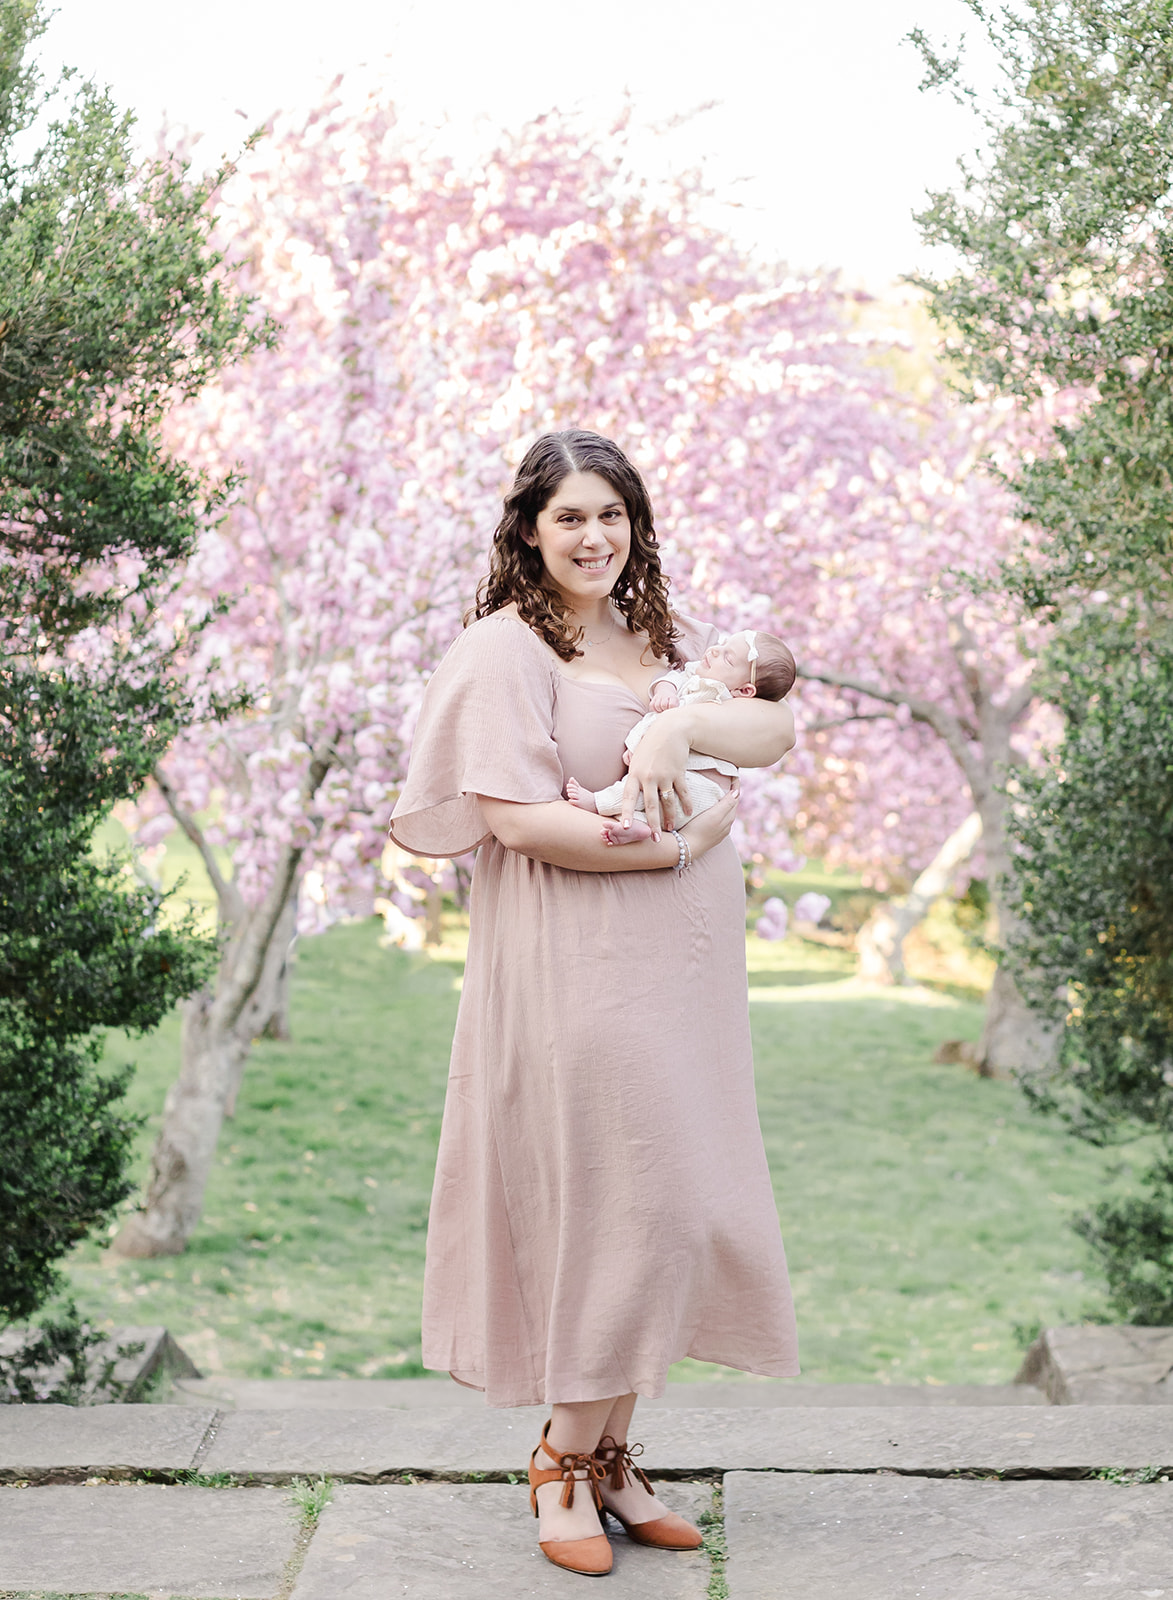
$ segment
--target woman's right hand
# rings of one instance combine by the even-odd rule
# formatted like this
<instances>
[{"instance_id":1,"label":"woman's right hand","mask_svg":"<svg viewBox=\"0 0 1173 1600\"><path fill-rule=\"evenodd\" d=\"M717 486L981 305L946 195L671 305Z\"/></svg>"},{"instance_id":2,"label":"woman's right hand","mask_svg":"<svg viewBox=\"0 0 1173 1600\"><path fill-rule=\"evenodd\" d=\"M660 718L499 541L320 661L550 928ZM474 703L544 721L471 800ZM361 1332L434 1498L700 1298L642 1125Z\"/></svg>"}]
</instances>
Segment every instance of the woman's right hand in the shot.
<instances>
[{"instance_id":1,"label":"woman's right hand","mask_svg":"<svg viewBox=\"0 0 1173 1600\"><path fill-rule=\"evenodd\" d=\"M694 862L728 837L736 817L740 793L739 783L735 781L728 793L718 802L686 823L679 830L688 842Z\"/></svg>"}]
</instances>

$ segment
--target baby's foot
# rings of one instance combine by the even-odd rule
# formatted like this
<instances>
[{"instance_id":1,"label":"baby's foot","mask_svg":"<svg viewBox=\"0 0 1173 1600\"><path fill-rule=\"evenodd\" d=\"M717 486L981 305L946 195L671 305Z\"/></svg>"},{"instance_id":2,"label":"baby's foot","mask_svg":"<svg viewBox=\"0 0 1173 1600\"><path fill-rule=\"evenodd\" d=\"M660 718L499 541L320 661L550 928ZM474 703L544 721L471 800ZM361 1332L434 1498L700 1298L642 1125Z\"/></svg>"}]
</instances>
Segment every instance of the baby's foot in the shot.
<instances>
[{"instance_id":1,"label":"baby's foot","mask_svg":"<svg viewBox=\"0 0 1173 1600\"><path fill-rule=\"evenodd\" d=\"M651 830L643 817L635 816L627 828L623 828L618 818L609 820L603 828L603 840L610 845L627 845L643 841L651 837Z\"/></svg>"},{"instance_id":2,"label":"baby's foot","mask_svg":"<svg viewBox=\"0 0 1173 1600\"><path fill-rule=\"evenodd\" d=\"M567 797L570 803L580 808L593 812L597 811L597 804L593 793L578 783L579 782L572 776L567 783Z\"/></svg>"}]
</instances>

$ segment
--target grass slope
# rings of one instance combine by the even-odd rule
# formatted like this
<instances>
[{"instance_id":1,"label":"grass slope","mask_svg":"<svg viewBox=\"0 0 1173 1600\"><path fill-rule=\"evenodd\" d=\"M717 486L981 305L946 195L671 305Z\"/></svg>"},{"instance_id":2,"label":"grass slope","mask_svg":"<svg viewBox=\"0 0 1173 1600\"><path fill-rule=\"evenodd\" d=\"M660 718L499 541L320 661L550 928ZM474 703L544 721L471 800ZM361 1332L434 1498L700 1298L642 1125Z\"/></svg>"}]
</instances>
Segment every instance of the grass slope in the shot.
<instances>
[{"instance_id":1,"label":"grass slope","mask_svg":"<svg viewBox=\"0 0 1173 1600\"><path fill-rule=\"evenodd\" d=\"M1004 1382L1016 1369L1022 1327L1077 1318L1088 1302L1085 1249L1065 1225L1068 1213L1101 1191L1108 1159L1029 1114L1016 1088L930 1062L941 1039L978 1036L981 1003L956 985L876 993L856 984L849 954L794 939L771 945L750 937L748 948L761 1115L798 1299L805 1377L818 1381ZM70 1259L72 1286L86 1312L111 1322L166 1323L209 1375L418 1375L419 1306L428 1197L461 971L460 928L433 959L380 948L378 921L338 927L301 945L293 994L294 1043L261 1042L251 1059L236 1120L225 1127L203 1221L183 1258L125 1263L86 1243ZM178 1060L178 1021L173 1018L150 1039L110 1038L109 1058L138 1062L132 1104L150 1116L137 1159L144 1178L159 1107ZM714 1371L689 1361L677 1377Z\"/></svg>"}]
</instances>

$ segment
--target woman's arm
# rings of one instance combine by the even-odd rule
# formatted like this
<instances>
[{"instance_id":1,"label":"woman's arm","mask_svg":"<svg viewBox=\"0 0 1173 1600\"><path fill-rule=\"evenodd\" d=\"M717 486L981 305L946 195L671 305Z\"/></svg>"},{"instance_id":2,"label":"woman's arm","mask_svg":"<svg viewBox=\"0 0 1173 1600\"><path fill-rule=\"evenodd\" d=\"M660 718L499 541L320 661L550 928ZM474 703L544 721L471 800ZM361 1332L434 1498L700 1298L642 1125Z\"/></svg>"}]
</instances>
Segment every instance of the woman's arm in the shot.
<instances>
[{"instance_id":1,"label":"woman's arm","mask_svg":"<svg viewBox=\"0 0 1173 1600\"><path fill-rule=\"evenodd\" d=\"M660 796L675 791L676 817L688 816L691 810L683 780L690 748L743 767L766 767L779 761L794 745L794 722L790 707L783 702L749 699L686 705L659 714L643 736L632 758L624 790L620 825L629 825L631 814L642 792L647 821L654 832L661 829Z\"/></svg>"},{"instance_id":2,"label":"woman's arm","mask_svg":"<svg viewBox=\"0 0 1173 1600\"><path fill-rule=\"evenodd\" d=\"M486 822L501 844L531 858L571 870L586 872L644 871L677 867L680 847L672 833L635 844L612 846L603 841L599 816L564 802L518 803L481 795L477 797ZM699 859L728 835L736 815L739 792L736 782L726 796L702 813L684 830L693 859Z\"/></svg>"},{"instance_id":3,"label":"woman's arm","mask_svg":"<svg viewBox=\"0 0 1173 1600\"><path fill-rule=\"evenodd\" d=\"M609 846L603 842L599 817L563 801L543 803L518 803L481 795L477 798L486 821L494 836L507 848L548 864L576 871L597 872L643 871L675 867L679 858L679 846L670 832L666 837L623 846Z\"/></svg>"},{"instance_id":4,"label":"woman's arm","mask_svg":"<svg viewBox=\"0 0 1173 1600\"><path fill-rule=\"evenodd\" d=\"M793 714L788 704L750 698L714 703L701 703L683 709L689 720L687 736L690 748L743 767L769 767L780 761L794 745L795 737Z\"/></svg>"}]
</instances>

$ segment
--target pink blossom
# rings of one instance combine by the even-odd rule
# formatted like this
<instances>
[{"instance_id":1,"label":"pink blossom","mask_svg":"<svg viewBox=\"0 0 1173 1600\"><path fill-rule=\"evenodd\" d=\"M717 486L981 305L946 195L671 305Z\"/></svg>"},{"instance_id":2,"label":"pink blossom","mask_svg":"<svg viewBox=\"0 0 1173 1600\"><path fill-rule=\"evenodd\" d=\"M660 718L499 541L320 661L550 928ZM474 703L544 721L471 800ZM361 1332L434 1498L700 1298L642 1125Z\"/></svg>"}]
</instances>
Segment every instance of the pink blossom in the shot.
<instances>
[{"instance_id":1,"label":"pink blossom","mask_svg":"<svg viewBox=\"0 0 1173 1600\"><path fill-rule=\"evenodd\" d=\"M786 937L789 915L785 902L777 897L770 897L765 902L755 925L755 934L762 939L772 941L780 941Z\"/></svg>"},{"instance_id":2,"label":"pink blossom","mask_svg":"<svg viewBox=\"0 0 1173 1600\"><path fill-rule=\"evenodd\" d=\"M799 897L794 906L795 919L818 925L830 909L832 903L829 897L814 891L808 891Z\"/></svg>"}]
</instances>

